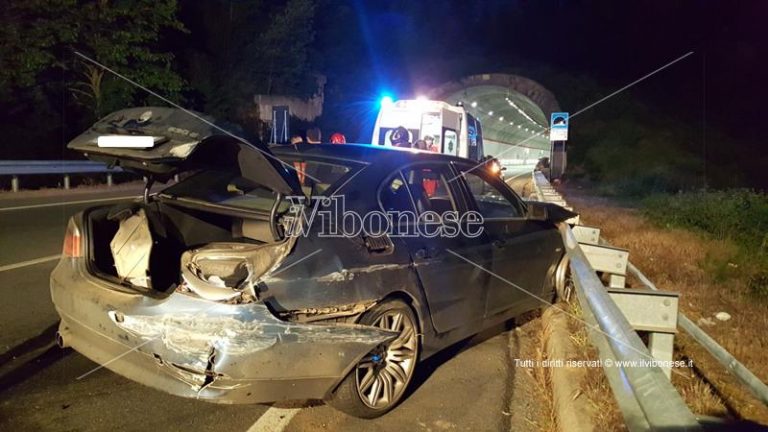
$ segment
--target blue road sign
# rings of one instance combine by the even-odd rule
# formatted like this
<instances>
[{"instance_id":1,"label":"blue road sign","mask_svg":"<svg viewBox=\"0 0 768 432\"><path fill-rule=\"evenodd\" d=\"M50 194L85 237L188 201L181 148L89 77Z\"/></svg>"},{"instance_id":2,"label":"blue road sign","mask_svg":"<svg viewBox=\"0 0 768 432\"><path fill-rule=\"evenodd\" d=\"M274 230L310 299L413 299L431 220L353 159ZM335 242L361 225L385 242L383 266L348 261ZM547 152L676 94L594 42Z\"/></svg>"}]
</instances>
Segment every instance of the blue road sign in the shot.
<instances>
[{"instance_id":1,"label":"blue road sign","mask_svg":"<svg viewBox=\"0 0 768 432\"><path fill-rule=\"evenodd\" d=\"M551 112L550 127L550 141L565 141L568 139L569 117L569 113L565 112Z\"/></svg>"}]
</instances>

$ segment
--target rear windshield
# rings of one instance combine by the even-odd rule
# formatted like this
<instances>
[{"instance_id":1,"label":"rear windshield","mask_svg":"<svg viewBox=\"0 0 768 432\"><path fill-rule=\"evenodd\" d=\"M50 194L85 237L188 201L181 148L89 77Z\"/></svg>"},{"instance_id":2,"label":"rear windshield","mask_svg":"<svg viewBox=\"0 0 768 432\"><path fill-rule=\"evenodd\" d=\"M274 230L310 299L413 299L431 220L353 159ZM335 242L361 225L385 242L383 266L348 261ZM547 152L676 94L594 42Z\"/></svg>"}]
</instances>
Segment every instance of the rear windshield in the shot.
<instances>
[{"instance_id":1,"label":"rear windshield","mask_svg":"<svg viewBox=\"0 0 768 432\"><path fill-rule=\"evenodd\" d=\"M296 157L281 157L280 159L294 167L303 191L306 196L314 196L325 195L328 190L333 186L337 186L341 184L341 180L351 172L358 169L356 165L334 160L333 162L310 159L304 159Z\"/></svg>"},{"instance_id":2,"label":"rear windshield","mask_svg":"<svg viewBox=\"0 0 768 432\"><path fill-rule=\"evenodd\" d=\"M184 198L242 209L251 210L270 211L274 203L275 194L270 190L244 177L236 166L231 170L202 170L188 174L178 183L164 189L160 194L177 198ZM324 195L330 188L339 184L343 178L359 168L357 165L347 164L343 161L333 162L281 157L284 163L294 166L305 196L313 196ZM287 210L288 202L284 200L279 211Z\"/></svg>"}]
</instances>

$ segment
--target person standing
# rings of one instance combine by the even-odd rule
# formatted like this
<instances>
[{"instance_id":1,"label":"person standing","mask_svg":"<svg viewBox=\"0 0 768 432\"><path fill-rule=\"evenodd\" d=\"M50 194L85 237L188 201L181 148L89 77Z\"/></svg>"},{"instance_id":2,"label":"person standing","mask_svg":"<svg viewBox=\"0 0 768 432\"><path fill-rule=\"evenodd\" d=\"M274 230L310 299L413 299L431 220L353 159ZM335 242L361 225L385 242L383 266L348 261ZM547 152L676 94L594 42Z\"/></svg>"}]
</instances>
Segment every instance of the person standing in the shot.
<instances>
[{"instance_id":1,"label":"person standing","mask_svg":"<svg viewBox=\"0 0 768 432\"><path fill-rule=\"evenodd\" d=\"M402 126L398 126L392 133L390 137L390 141L392 146L399 147L410 148L411 144L409 138L409 131Z\"/></svg>"},{"instance_id":2,"label":"person standing","mask_svg":"<svg viewBox=\"0 0 768 432\"><path fill-rule=\"evenodd\" d=\"M308 144L321 144L321 133L320 128L314 127L307 130L306 136L306 140ZM294 162L295 169L296 169L300 184L305 186L306 177L305 172L307 169L307 163L302 161L298 161Z\"/></svg>"},{"instance_id":3,"label":"person standing","mask_svg":"<svg viewBox=\"0 0 768 432\"><path fill-rule=\"evenodd\" d=\"M346 139L344 135L343 134L339 132L334 132L330 137L330 143L335 144L346 144Z\"/></svg>"},{"instance_id":4,"label":"person standing","mask_svg":"<svg viewBox=\"0 0 768 432\"><path fill-rule=\"evenodd\" d=\"M318 127L314 127L307 130L306 139L307 137L307 143L312 144L320 144L321 142L322 136L321 131Z\"/></svg>"},{"instance_id":5,"label":"person standing","mask_svg":"<svg viewBox=\"0 0 768 432\"><path fill-rule=\"evenodd\" d=\"M431 152L439 153L439 150L435 143L434 137L430 135L428 135L424 138L426 149L427 150Z\"/></svg>"}]
</instances>

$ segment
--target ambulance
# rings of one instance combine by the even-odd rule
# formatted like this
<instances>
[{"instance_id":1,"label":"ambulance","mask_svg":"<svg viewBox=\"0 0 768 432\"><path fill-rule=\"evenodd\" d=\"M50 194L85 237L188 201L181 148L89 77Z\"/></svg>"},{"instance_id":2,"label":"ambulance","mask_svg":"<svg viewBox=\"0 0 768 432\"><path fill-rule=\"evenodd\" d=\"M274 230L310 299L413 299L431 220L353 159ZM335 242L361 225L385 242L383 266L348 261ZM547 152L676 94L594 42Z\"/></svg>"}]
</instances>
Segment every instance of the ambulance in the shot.
<instances>
[{"instance_id":1,"label":"ambulance","mask_svg":"<svg viewBox=\"0 0 768 432\"><path fill-rule=\"evenodd\" d=\"M411 100L383 101L375 125L372 138L372 145L392 146L391 136L398 127L403 127L409 132L409 141L414 148L417 141L422 140L432 144L427 150L470 159L480 161L484 159L482 128L480 121L470 114L460 105L452 105L442 101L436 101L419 98Z\"/></svg>"}]
</instances>

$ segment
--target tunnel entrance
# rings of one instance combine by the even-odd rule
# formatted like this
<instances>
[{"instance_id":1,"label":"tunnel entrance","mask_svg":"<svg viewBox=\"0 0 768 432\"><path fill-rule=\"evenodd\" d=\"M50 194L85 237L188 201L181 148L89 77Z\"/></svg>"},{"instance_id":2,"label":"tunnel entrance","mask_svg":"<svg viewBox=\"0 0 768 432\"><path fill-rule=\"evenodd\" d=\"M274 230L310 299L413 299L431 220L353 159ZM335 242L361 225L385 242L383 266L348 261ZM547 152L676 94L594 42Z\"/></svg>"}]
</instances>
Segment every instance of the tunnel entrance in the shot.
<instances>
[{"instance_id":1,"label":"tunnel entrance","mask_svg":"<svg viewBox=\"0 0 768 432\"><path fill-rule=\"evenodd\" d=\"M482 122L483 129L485 153L499 157L506 164L534 163L541 157L549 157L551 148L548 130L550 113L560 111L559 105L553 94L540 84L532 80L518 75L508 74L478 74L444 84L431 90L427 95L430 99L442 100L451 104L462 103L467 111Z\"/></svg>"}]
</instances>

